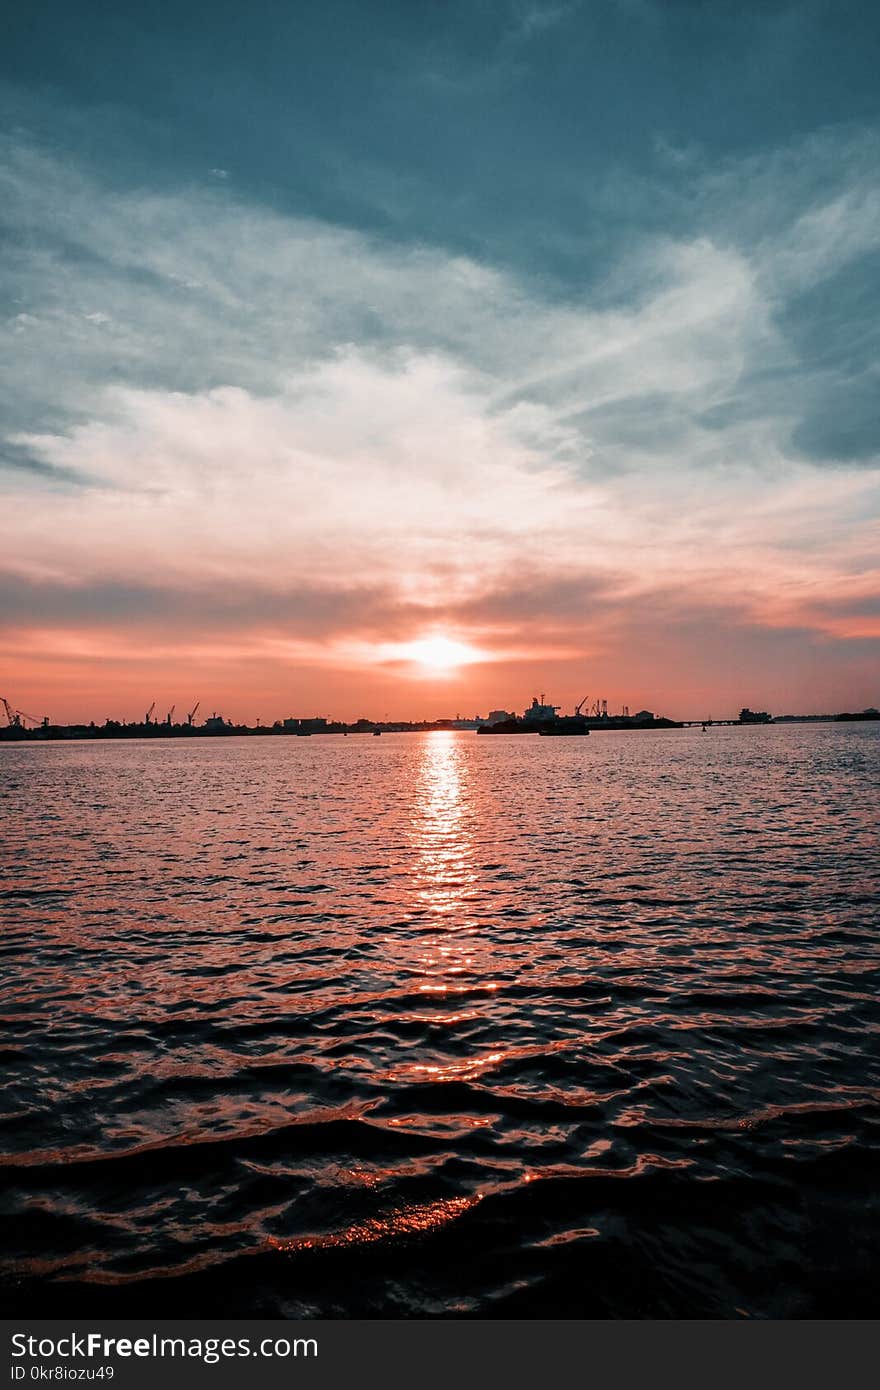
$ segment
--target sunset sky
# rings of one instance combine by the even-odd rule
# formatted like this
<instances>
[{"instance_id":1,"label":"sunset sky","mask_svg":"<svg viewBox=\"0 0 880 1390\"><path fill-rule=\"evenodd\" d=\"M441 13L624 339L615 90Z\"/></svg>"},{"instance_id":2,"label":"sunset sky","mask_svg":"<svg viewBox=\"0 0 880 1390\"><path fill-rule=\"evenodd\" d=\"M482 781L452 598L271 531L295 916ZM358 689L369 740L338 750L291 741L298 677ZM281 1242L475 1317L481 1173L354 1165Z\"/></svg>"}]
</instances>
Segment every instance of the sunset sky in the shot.
<instances>
[{"instance_id":1,"label":"sunset sky","mask_svg":"<svg viewBox=\"0 0 880 1390\"><path fill-rule=\"evenodd\" d=\"M784 714L880 704L880 5L680 0L408 0L27 2L6 13L0 57L0 354L0 693L21 709L59 721L191 708L253 722L291 714L417 718L523 706L538 692L568 707L585 694L681 717L730 717L743 703Z\"/></svg>"}]
</instances>

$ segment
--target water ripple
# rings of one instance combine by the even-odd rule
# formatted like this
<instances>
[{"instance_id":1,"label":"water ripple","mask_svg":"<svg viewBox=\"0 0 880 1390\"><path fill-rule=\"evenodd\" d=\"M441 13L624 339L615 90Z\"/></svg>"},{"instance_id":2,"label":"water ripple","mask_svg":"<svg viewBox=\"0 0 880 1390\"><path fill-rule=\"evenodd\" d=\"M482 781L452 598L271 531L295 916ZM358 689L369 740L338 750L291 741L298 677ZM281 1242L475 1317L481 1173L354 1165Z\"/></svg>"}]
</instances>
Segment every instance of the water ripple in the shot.
<instances>
[{"instance_id":1,"label":"water ripple","mask_svg":"<svg viewBox=\"0 0 880 1390\"><path fill-rule=\"evenodd\" d=\"M0 870L3 968L0 1157L6 1239L0 1265L7 1307L58 1313L210 1313L300 1316L854 1316L874 1312L880 1220L875 1177L880 1139L877 728L849 725L607 735L582 740L488 740L459 735L22 746L0 748L0 791L6 833Z\"/></svg>"}]
</instances>

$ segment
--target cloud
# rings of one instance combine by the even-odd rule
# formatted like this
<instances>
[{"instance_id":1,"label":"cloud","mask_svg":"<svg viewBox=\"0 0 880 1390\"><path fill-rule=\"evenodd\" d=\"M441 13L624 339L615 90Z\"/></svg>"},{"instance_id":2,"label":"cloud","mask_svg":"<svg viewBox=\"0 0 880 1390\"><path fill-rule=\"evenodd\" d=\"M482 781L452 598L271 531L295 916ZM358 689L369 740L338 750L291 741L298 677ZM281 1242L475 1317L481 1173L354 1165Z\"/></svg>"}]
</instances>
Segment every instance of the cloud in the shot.
<instances>
[{"instance_id":1,"label":"cloud","mask_svg":"<svg viewBox=\"0 0 880 1390\"><path fill-rule=\"evenodd\" d=\"M505 36L505 42L517 44L526 43L557 27L573 16L580 7L576 0L572 3L540 3L536 0L517 0L513 7L512 17L514 22Z\"/></svg>"},{"instance_id":2,"label":"cloud","mask_svg":"<svg viewBox=\"0 0 880 1390\"><path fill-rule=\"evenodd\" d=\"M844 136L837 147L843 182L825 191L788 155L702 173L688 160L698 214L689 233L653 235L627 247L602 289L561 298L546 285L430 245L405 246L247 203L224 186L121 193L19 138L3 144L3 206L10 257L0 296L11 308L0 335L8 429L0 451L7 478L0 534L4 565L44 633L167 623L167 642L196 651L205 626L240 635L239 645L315 662L380 632L404 639L421 624L443 620L509 654L541 623L548 645L580 652L611 644L635 611L726 613L731 624L859 638L877 585L878 450L872 325L857 292L878 248L878 180L861 136ZM828 166L835 145L830 137L808 147L806 161ZM847 324L860 327L858 351L847 339Z\"/></svg>"}]
</instances>

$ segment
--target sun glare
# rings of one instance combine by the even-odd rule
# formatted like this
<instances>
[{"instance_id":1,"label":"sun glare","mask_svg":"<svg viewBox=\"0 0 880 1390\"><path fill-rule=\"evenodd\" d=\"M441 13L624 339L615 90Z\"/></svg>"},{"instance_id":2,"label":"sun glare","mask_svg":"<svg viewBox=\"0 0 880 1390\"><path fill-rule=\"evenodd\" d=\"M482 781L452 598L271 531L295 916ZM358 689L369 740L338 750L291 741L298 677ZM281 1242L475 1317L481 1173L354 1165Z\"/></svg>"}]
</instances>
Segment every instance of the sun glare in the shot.
<instances>
[{"instance_id":1,"label":"sun glare","mask_svg":"<svg viewBox=\"0 0 880 1390\"><path fill-rule=\"evenodd\" d=\"M406 646L406 657L426 672L436 675L450 674L460 666L480 660L480 653L463 643L439 635L417 640Z\"/></svg>"}]
</instances>

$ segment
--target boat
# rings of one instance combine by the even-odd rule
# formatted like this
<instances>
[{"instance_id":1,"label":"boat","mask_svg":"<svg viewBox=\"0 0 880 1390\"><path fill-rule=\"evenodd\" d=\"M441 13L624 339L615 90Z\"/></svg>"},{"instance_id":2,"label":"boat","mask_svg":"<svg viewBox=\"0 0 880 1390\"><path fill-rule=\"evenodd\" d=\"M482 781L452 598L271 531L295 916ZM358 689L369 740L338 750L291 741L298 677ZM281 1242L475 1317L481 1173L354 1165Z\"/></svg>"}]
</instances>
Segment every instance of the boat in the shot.
<instances>
[{"instance_id":1,"label":"boat","mask_svg":"<svg viewBox=\"0 0 880 1390\"><path fill-rule=\"evenodd\" d=\"M589 735L590 729L585 718L578 715L557 717L553 720L544 722L538 729L539 736L547 737L570 736L582 736Z\"/></svg>"},{"instance_id":2,"label":"boat","mask_svg":"<svg viewBox=\"0 0 880 1390\"><path fill-rule=\"evenodd\" d=\"M580 713L584 700L576 707L573 715L563 716L559 714L559 706L545 703L543 693L539 699L536 695L521 717L506 715L501 710L494 713L504 716L491 723L479 725L477 734L538 734L542 736L580 736L589 734L590 730L587 718Z\"/></svg>"},{"instance_id":3,"label":"boat","mask_svg":"<svg viewBox=\"0 0 880 1390\"><path fill-rule=\"evenodd\" d=\"M376 727L372 732L374 737L378 737L381 736L382 731Z\"/></svg>"}]
</instances>

